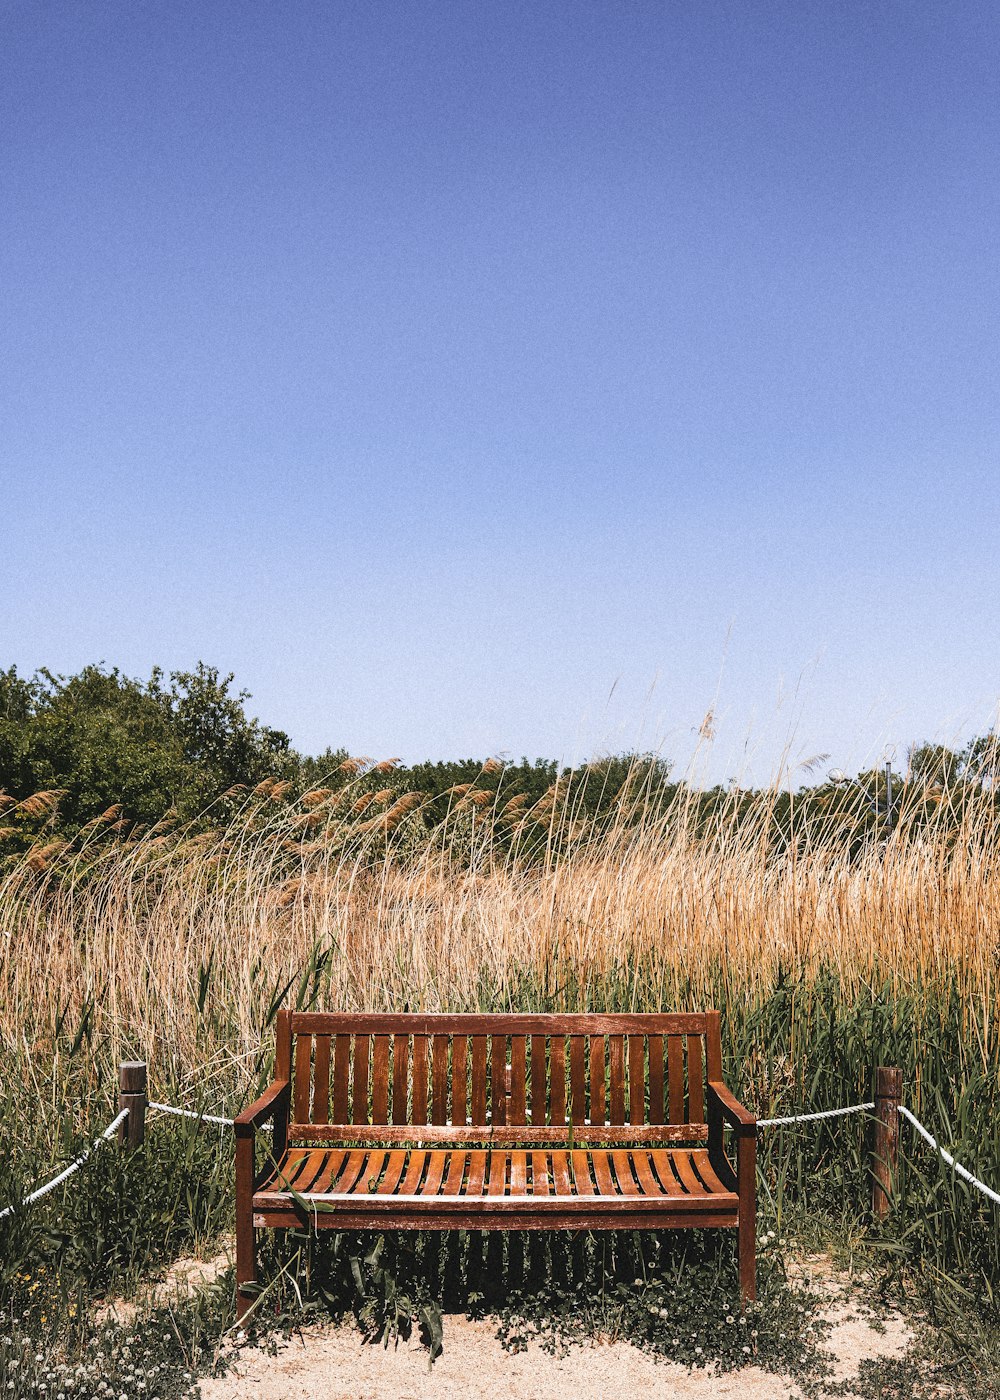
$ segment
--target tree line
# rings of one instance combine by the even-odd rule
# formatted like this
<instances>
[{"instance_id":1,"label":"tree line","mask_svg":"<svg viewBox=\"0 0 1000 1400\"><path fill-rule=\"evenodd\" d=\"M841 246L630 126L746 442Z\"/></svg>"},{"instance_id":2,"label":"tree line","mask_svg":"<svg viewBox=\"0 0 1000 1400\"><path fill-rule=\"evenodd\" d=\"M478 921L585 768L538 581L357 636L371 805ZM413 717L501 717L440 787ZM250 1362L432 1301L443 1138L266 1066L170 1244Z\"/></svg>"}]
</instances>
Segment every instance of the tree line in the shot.
<instances>
[{"instance_id":1,"label":"tree line","mask_svg":"<svg viewBox=\"0 0 1000 1400\"><path fill-rule=\"evenodd\" d=\"M154 670L146 681L97 665L86 666L76 675L62 676L45 669L23 677L14 666L0 673L0 839L19 844L37 832L39 820L72 832L102 816L131 829L153 824L170 813L183 822L221 820L243 792L269 780L286 785L293 798L319 786L334 789L350 781L359 787L421 794L423 818L430 827L443 818L456 795L474 797L483 807L531 810L569 801L582 817L665 810L682 794L695 826L708 826L724 808L730 819L760 809L760 793L727 786L693 793L672 775L670 762L655 753L608 756L572 773L551 759L501 761L495 758L371 764L369 774L340 747L312 757L293 750L286 732L267 726L248 712L249 692L235 687L235 676L200 662L191 672ZM769 793L769 818L778 837L851 811L855 831L883 830L897 818L905 800L932 815L943 802L958 804L969 794L995 790L1000 763L997 736L991 731L956 749L926 742L910 747L904 772L893 775L897 802L890 808L884 773L876 768L845 785L826 778L791 791Z\"/></svg>"}]
</instances>

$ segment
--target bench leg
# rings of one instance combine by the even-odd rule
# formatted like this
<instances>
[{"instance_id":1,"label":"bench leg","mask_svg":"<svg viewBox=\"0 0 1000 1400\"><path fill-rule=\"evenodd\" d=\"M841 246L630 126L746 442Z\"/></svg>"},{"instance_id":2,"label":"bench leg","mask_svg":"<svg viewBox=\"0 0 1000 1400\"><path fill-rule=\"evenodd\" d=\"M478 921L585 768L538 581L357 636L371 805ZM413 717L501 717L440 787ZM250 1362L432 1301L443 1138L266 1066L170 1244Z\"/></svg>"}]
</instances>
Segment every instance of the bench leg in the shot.
<instances>
[{"instance_id":1,"label":"bench leg","mask_svg":"<svg viewBox=\"0 0 1000 1400\"><path fill-rule=\"evenodd\" d=\"M255 1294L246 1290L245 1285L257 1283L256 1234L253 1224L252 1203L254 1160L253 1139L238 1139L236 1145L236 1312L237 1320L241 1319L252 1304Z\"/></svg>"},{"instance_id":2,"label":"bench leg","mask_svg":"<svg viewBox=\"0 0 1000 1400\"><path fill-rule=\"evenodd\" d=\"M754 1138L749 1136L741 1139L738 1146L738 1192L739 1196L738 1247L741 1305L756 1301L756 1143Z\"/></svg>"},{"instance_id":3,"label":"bench leg","mask_svg":"<svg viewBox=\"0 0 1000 1400\"><path fill-rule=\"evenodd\" d=\"M741 1304L756 1301L755 1211L752 1204L747 1211L741 1202L738 1232L738 1251Z\"/></svg>"}]
</instances>

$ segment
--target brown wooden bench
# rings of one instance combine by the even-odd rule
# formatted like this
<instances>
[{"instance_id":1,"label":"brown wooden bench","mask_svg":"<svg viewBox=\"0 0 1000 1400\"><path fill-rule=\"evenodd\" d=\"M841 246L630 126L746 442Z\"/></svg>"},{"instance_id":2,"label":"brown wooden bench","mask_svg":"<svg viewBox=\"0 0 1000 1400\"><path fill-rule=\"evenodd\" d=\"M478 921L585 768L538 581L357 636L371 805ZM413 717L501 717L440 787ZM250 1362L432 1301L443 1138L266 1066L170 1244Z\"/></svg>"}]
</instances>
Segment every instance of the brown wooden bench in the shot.
<instances>
[{"instance_id":1,"label":"brown wooden bench","mask_svg":"<svg viewBox=\"0 0 1000 1400\"><path fill-rule=\"evenodd\" d=\"M720 1013L636 1015L541 1015L322 1014L284 1011L278 1014L275 1078L268 1090L236 1119L237 1307L241 1317L256 1294L256 1229L313 1225L344 1230L585 1230L720 1227L737 1229L741 1296L755 1298L756 1121L722 1083ZM274 1126L264 1173L255 1175L255 1134L268 1120ZM724 1123L736 1134L736 1168L723 1149Z\"/></svg>"}]
</instances>

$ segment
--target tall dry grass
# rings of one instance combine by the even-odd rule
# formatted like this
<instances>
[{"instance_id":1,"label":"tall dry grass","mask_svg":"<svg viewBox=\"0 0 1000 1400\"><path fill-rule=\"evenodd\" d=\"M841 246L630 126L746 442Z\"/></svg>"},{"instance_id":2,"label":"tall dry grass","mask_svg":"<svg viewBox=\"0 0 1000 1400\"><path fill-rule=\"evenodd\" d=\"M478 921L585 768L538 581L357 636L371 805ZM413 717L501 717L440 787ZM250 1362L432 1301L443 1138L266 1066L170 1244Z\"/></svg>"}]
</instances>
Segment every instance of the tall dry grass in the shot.
<instances>
[{"instance_id":1,"label":"tall dry grass","mask_svg":"<svg viewBox=\"0 0 1000 1400\"><path fill-rule=\"evenodd\" d=\"M168 822L133 841L117 840L99 820L68 845L44 837L0 879L0 1042L9 1052L51 1043L55 1027L85 1021L111 1054L140 1053L173 1082L214 1076L226 1096L245 1092L254 1076L263 1028L282 999L342 1008L693 1007L719 1002L729 1011L759 1003L782 981L808 985L832 969L847 1000L881 988L900 996L932 997L944 985L958 988L969 1047L985 1071L996 1064L1000 902L995 806L988 792L954 804L916 795L893 831L850 840L863 808L791 823L781 843L774 840L776 793L728 798L706 820L697 795L682 787L664 810L649 802L641 771L602 821L586 820L570 785L527 810L468 784L454 790L446 820L427 830L418 794L322 787L296 800L280 784L262 784L217 831L173 830Z\"/></svg>"}]
</instances>

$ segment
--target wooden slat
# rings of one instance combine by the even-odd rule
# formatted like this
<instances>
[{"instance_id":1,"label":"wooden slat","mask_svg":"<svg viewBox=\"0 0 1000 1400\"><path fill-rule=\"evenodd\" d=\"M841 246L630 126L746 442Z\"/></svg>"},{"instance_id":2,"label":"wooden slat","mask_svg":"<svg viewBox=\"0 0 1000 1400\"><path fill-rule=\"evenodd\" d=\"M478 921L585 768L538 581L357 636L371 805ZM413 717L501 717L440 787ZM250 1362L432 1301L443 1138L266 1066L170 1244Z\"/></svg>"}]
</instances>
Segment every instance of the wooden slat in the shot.
<instances>
[{"instance_id":1,"label":"wooden slat","mask_svg":"<svg viewBox=\"0 0 1000 1400\"><path fill-rule=\"evenodd\" d=\"M447 1036L439 1035L434 1038L432 1048L432 1075L431 1120L434 1125L443 1125L447 1123L448 1059L449 1040Z\"/></svg>"},{"instance_id":2,"label":"wooden slat","mask_svg":"<svg viewBox=\"0 0 1000 1400\"><path fill-rule=\"evenodd\" d=\"M721 1081L723 1077L722 1068L721 1043L721 1017L718 1011L713 1010L705 1013L706 1025L705 1039L706 1045L706 1061L707 1077L709 1081Z\"/></svg>"},{"instance_id":3,"label":"wooden slat","mask_svg":"<svg viewBox=\"0 0 1000 1400\"><path fill-rule=\"evenodd\" d=\"M486 1125L487 1121L487 1046L486 1037L476 1035L472 1040L471 1071L471 1122L475 1125Z\"/></svg>"},{"instance_id":4,"label":"wooden slat","mask_svg":"<svg viewBox=\"0 0 1000 1400\"><path fill-rule=\"evenodd\" d=\"M635 1230L691 1228L734 1228L738 1222L738 1197L684 1197L675 1202L662 1197L597 1198L585 1201L556 1198L523 1204L508 1197L492 1198L482 1197L471 1203L467 1196L407 1199L400 1195L395 1198L361 1197L340 1203L335 1211L307 1217L309 1225L318 1229L346 1231L376 1230L382 1233L400 1230L492 1230L515 1231L543 1229L594 1230ZM253 1228L301 1228L303 1214L288 1198L253 1194Z\"/></svg>"},{"instance_id":5,"label":"wooden slat","mask_svg":"<svg viewBox=\"0 0 1000 1400\"><path fill-rule=\"evenodd\" d=\"M646 1121L645 1100L646 1079L645 1074L645 1049L644 1036L631 1034L628 1038L629 1116L632 1125L641 1124Z\"/></svg>"},{"instance_id":6,"label":"wooden slat","mask_svg":"<svg viewBox=\"0 0 1000 1400\"><path fill-rule=\"evenodd\" d=\"M724 1194L728 1189L719 1178L711 1162L708 1151L697 1150L690 1153L690 1159L699 1176L705 1184L707 1190L713 1194Z\"/></svg>"},{"instance_id":7,"label":"wooden slat","mask_svg":"<svg viewBox=\"0 0 1000 1400\"><path fill-rule=\"evenodd\" d=\"M397 1034L393 1037L392 1112L392 1122L397 1125L408 1123L408 1097L409 1079L408 1070L409 1048L409 1037L404 1034Z\"/></svg>"},{"instance_id":8,"label":"wooden slat","mask_svg":"<svg viewBox=\"0 0 1000 1400\"><path fill-rule=\"evenodd\" d=\"M531 1039L531 1121L533 1125L543 1125L548 1122L547 1109L546 1040L544 1035L533 1035Z\"/></svg>"},{"instance_id":9,"label":"wooden slat","mask_svg":"<svg viewBox=\"0 0 1000 1400\"><path fill-rule=\"evenodd\" d=\"M383 1151L370 1153L354 1184L354 1191L360 1195L376 1194L380 1178L387 1159L388 1154Z\"/></svg>"},{"instance_id":10,"label":"wooden slat","mask_svg":"<svg viewBox=\"0 0 1000 1400\"><path fill-rule=\"evenodd\" d=\"M334 1122L345 1123L349 1120L349 1082L351 1039L350 1035L343 1033L336 1036L334 1051ZM321 1042L317 1041L317 1052Z\"/></svg>"},{"instance_id":11,"label":"wooden slat","mask_svg":"<svg viewBox=\"0 0 1000 1400\"><path fill-rule=\"evenodd\" d=\"M599 1150L590 1154L589 1160L599 1193L603 1196L616 1196L618 1192L611 1172L609 1154L605 1151Z\"/></svg>"},{"instance_id":12,"label":"wooden slat","mask_svg":"<svg viewBox=\"0 0 1000 1400\"><path fill-rule=\"evenodd\" d=\"M573 1150L572 1155L572 1170L576 1196L592 1197L597 1194L591 1178L590 1167L590 1154L581 1150Z\"/></svg>"},{"instance_id":13,"label":"wooden slat","mask_svg":"<svg viewBox=\"0 0 1000 1400\"><path fill-rule=\"evenodd\" d=\"M452 1151L448 1154L448 1163L446 1175L440 1189L442 1195L453 1196L461 1194L467 1167L469 1154L461 1151Z\"/></svg>"},{"instance_id":14,"label":"wooden slat","mask_svg":"<svg viewBox=\"0 0 1000 1400\"><path fill-rule=\"evenodd\" d=\"M660 1035L649 1036L648 1047L648 1075L649 1109L648 1121L652 1124L662 1124L665 1120L664 1111L665 1107L664 1092L664 1054L663 1039Z\"/></svg>"},{"instance_id":15,"label":"wooden slat","mask_svg":"<svg viewBox=\"0 0 1000 1400\"><path fill-rule=\"evenodd\" d=\"M281 1010L276 1014L275 1079L288 1080L291 1074L292 1038L291 1031L291 1017L292 1013L288 1010Z\"/></svg>"},{"instance_id":16,"label":"wooden slat","mask_svg":"<svg viewBox=\"0 0 1000 1400\"><path fill-rule=\"evenodd\" d=\"M507 1120L510 1125L524 1124L526 1120L526 1089L527 1085L526 1038L522 1036L515 1036L511 1038L510 1054L511 1076L511 1091L507 1109Z\"/></svg>"},{"instance_id":17,"label":"wooden slat","mask_svg":"<svg viewBox=\"0 0 1000 1400\"><path fill-rule=\"evenodd\" d=\"M469 1168L467 1177L465 1195L473 1198L482 1196L484 1180L488 1153L483 1150L473 1150L470 1154Z\"/></svg>"},{"instance_id":18,"label":"wooden slat","mask_svg":"<svg viewBox=\"0 0 1000 1400\"><path fill-rule=\"evenodd\" d=\"M411 1152L404 1178L396 1194L401 1195L407 1195L416 1193L418 1185L423 1174L429 1156L427 1152L420 1151Z\"/></svg>"},{"instance_id":19,"label":"wooden slat","mask_svg":"<svg viewBox=\"0 0 1000 1400\"><path fill-rule=\"evenodd\" d=\"M685 1121L684 1108L683 1044L679 1036L669 1035L667 1041L669 1120L672 1124Z\"/></svg>"},{"instance_id":20,"label":"wooden slat","mask_svg":"<svg viewBox=\"0 0 1000 1400\"><path fill-rule=\"evenodd\" d=\"M309 1122L312 1036L308 1034L298 1034L296 1038L293 1101L293 1117L296 1122Z\"/></svg>"},{"instance_id":21,"label":"wooden slat","mask_svg":"<svg viewBox=\"0 0 1000 1400\"><path fill-rule=\"evenodd\" d=\"M644 1194L650 1196L659 1196L664 1194L663 1188L653 1172L648 1152L641 1150L636 1150L631 1155L632 1165Z\"/></svg>"},{"instance_id":22,"label":"wooden slat","mask_svg":"<svg viewBox=\"0 0 1000 1400\"><path fill-rule=\"evenodd\" d=\"M426 1036L418 1034L413 1036L412 1076L412 1109L409 1120L416 1124L427 1124L428 1072L428 1042Z\"/></svg>"},{"instance_id":23,"label":"wooden slat","mask_svg":"<svg viewBox=\"0 0 1000 1400\"><path fill-rule=\"evenodd\" d=\"M706 1188L695 1172L690 1160L690 1154L681 1150L672 1153L673 1164L682 1183L691 1196L699 1196L707 1194Z\"/></svg>"},{"instance_id":24,"label":"wooden slat","mask_svg":"<svg viewBox=\"0 0 1000 1400\"><path fill-rule=\"evenodd\" d=\"M492 1123L503 1126L506 1122L506 1091L507 1039L505 1035L494 1035L491 1040Z\"/></svg>"},{"instance_id":25,"label":"wooden slat","mask_svg":"<svg viewBox=\"0 0 1000 1400\"><path fill-rule=\"evenodd\" d=\"M329 1119L330 1061L330 1036L317 1036L315 1043L313 1078L313 1098L311 1118L314 1123L327 1123Z\"/></svg>"},{"instance_id":26,"label":"wooden slat","mask_svg":"<svg viewBox=\"0 0 1000 1400\"><path fill-rule=\"evenodd\" d=\"M451 1117L453 1125L464 1125L467 1121L467 1056L468 1042L466 1036L462 1035L452 1038L452 1102Z\"/></svg>"},{"instance_id":27,"label":"wooden slat","mask_svg":"<svg viewBox=\"0 0 1000 1400\"><path fill-rule=\"evenodd\" d=\"M505 1152L493 1152L489 1153L487 1195L495 1197L505 1195L508 1157Z\"/></svg>"},{"instance_id":28,"label":"wooden slat","mask_svg":"<svg viewBox=\"0 0 1000 1400\"><path fill-rule=\"evenodd\" d=\"M625 1123L625 1084L624 1061L624 1040L622 1035L614 1034L609 1037L610 1084L609 1105L609 1116L611 1124L620 1125Z\"/></svg>"},{"instance_id":29,"label":"wooden slat","mask_svg":"<svg viewBox=\"0 0 1000 1400\"><path fill-rule=\"evenodd\" d=\"M283 1175L286 1189L305 1190L316 1190L316 1183L320 1181L331 1154L321 1149L307 1154ZM323 1189L322 1184L319 1189Z\"/></svg>"},{"instance_id":30,"label":"wooden slat","mask_svg":"<svg viewBox=\"0 0 1000 1400\"><path fill-rule=\"evenodd\" d=\"M570 1106L571 1122L575 1125L585 1123L587 1118L585 1056L586 1043L584 1036L571 1036L570 1041L570 1070L571 1092Z\"/></svg>"},{"instance_id":31,"label":"wooden slat","mask_svg":"<svg viewBox=\"0 0 1000 1400\"><path fill-rule=\"evenodd\" d=\"M369 1109L368 1096L370 1037L366 1034L356 1034L354 1040L354 1063L352 1109L352 1118L355 1125L368 1122Z\"/></svg>"},{"instance_id":32,"label":"wooden slat","mask_svg":"<svg viewBox=\"0 0 1000 1400\"><path fill-rule=\"evenodd\" d=\"M372 1116L371 1120L373 1124L386 1124L388 1119L389 1051L389 1037L377 1034L374 1038L372 1092Z\"/></svg>"},{"instance_id":33,"label":"wooden slat","mask_svg":"<svg viewBox=\"0 0 1000 1400\"><path fill-rule=\"evenodd\" d=\"M569 1153L564 1151L553 1151L551 1155L552 1171L556 1194L565 1197L570 1197L575 1194L574 1189Z\"/></svg>"},{"instance_id":34,"label":"wooden slat","mask_svg":"<svg viewBox=\"0 0 1000 1400\"><path fill-rule=\"evenodd\" d=\"M532 1151L531 1156L532 1180L531 1195L542 1196L549 1196L552 1192L552 1183L549 1160L549 1155L544 1151Z\"/></svg>"},{"instance_id":35,"label":"wooden slat","mask_svg":"<svg viewBox=\"0 0 1000 1400\"><path fill-rule=\"evenodd\" d=\"M618 1149L610 1153L619 1189L623 1195L633 1196L642 1194L633 1176L631 1169L631 1153L627 1151Z\"/></svg>"},{"instance_id":36,"label":"wooden slat","mask_svg":"<svg viewBox=\"0 0 1000 1400\"><path fill-rule=\"evenodd\" d=\"M606 1078L605 1045L603 1036L593 1036L590 1043L590 1119L592 1124L604 1124L606 1120Z\"/></svg>"},{"instance_id":37,"label":"wooden slat","mask_svg":"<svg viewBox=\"0 0 1000 1400\"><path fill-rule=\"evenodd\" d=\"M541 1126L525 1125L499 1126L488 1123L484 1125L465 1124L460 1126L359 1124L332 1125L296 1124L289 1124L288 1135L291 1142L379 1142L456 1144L493 1141L498 1145L547 1144L566 1144L571 1129L566 1124ZM688 1124L683 1122L679 1124L651 1125L584 1125L571 1130L576 1142L603 1143L690 1143L706 1141L709 1135L707 1124Z\"/></svg>"},{"instance_id":38,"label":"wooden slat","mask_svg":"<svg viewBox=\"0 0 1000 1400\"><path fill-rule=\"evenodd\" d=\"M271 1184L286 1180L291 1180L293 1172L297 1171L310 1154L310 1148L296 1147L285 1152L274 1166L270 1180ZM330 1149L321 1149L328 1152Z\"/></svg>"},{"instance_id":39,"label":"wooden slat","mask_svg":"<svg viewBox=\"0 0 1000 1400\"><path fill-rule=\"evenodd\" d=\"M350 1151L338 1176L327 1185L317 1185L313 1190L325 1192L329 1191L348 1192L352 1190L361 1173L370 1153L360 1150Z\"/></svg>"},{"instance_id":40,"label":"wooden slat","mask_svg":"<svg viewBox=\"0 0 1000 1400\"><path fill-rule=\"evenodd\" d=\"M679 1196L685 1194L683 1189L672 1167L672 1159L674 1154L670 1151L658 1149L650 1152L650 1161L665 1192L672 1196Z\"/></svg>"},{"instance_id":41,"label":"wooden slat","mask_svg":"<svg viewBox=\"0 0 1000 1400\"><path fill-rule=\"evenodd\" d=\"M313 1155L303 1165L305 1169L289 1174L287 1178L287 1184L284 1189L290 1188L298 1191L303 1189L314 1190L328 1190L330 1182L336 1179L344 1166L350 1154L345 1150L340 1149L321 1153L322 1159L317 1168Z\"/></svg>"},{"instance_id":42,"label":"wooden slat","mask_svg":"<svg viewBox=\"0 0 1000 1400\"><path fill-rule=\"evenodd\" d=\"M378 1195L391 1195L397 1189L406 1161L407 1153L401 1150L397 1150L390 1153L386 1172L378 1187Z\"/></svg>"},{"instance_id":43,"label":"wooden slat","mask_svg":"<svg viewBox=\"0 0 1000 1400\"><path fill-rule=\"evenodd\" d=\"M554 1036L549 1043L549 1083L550 1121L552 1125L563 1125L567 1122L566 1115L565 1043L563 1036Z\"/></svg>"},{"instance_id":44,"label":"wooden slat","mask_svg":"<svg viewBox=\"0 0 1000 1400\"><path fill-rule=\"evenodd\" d=\"M704 1122L704 1080L701 1036L689 1036L687 1038L688 1062L688 1122Z\"/></svg>"},{"instance_id":45,"label":"wooden slat","mask_svg":"<svg viewBox=\"0 0 1000 1400\"><path fill-rule=\"evenodd\" d=\"M510 1153L510 1194L525 1194L527 1190L527 1152L515 1150Z\"/></svg>"},{"instance_id":46,"label":"wooden slat","mask_svg":"<svg viewBox=\"0 0 1000 1400\"><path fill-rule=\"evenodd\" d=\"M449 1153L445 1151L431 1152L426 1176L420 1188L420 1195L434 1196L438 1194L445 1169L448 1164Z\"/></svg>"},{"instance_id":47,"label":"wooden slat","mask_svg":"<svg viewBox=\"0 0 1000 1400\"><path fill-rule=\"evenodd\" d=\"M610 1034L705 1034L709 1013L649 1013L516 1014L382 1013L357 1012L343 1013L293 1012L292 1031L311 1034L351 1033L386 1034L466 1035L516 1034L554 1036Z\"/></svg>"}]
</instances>

